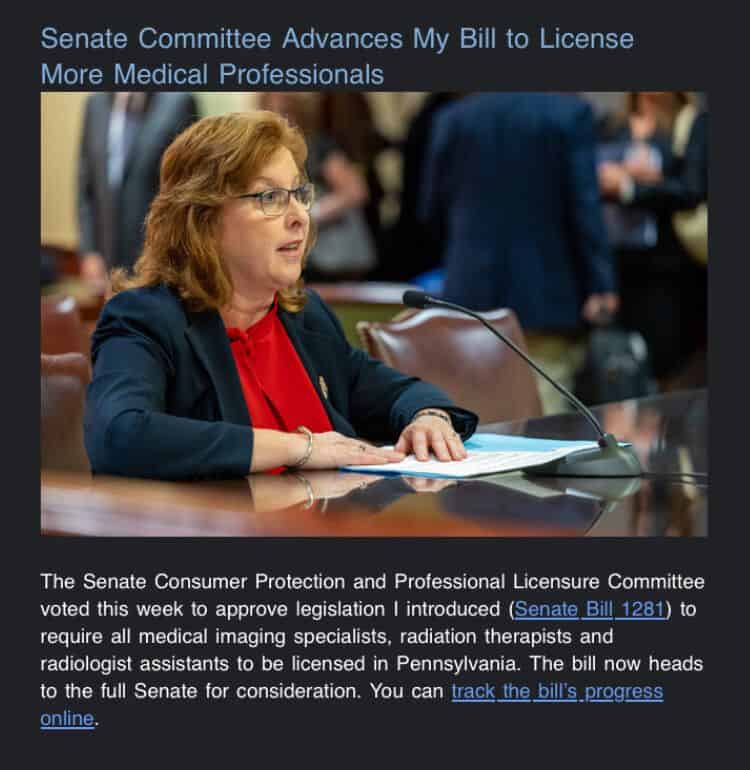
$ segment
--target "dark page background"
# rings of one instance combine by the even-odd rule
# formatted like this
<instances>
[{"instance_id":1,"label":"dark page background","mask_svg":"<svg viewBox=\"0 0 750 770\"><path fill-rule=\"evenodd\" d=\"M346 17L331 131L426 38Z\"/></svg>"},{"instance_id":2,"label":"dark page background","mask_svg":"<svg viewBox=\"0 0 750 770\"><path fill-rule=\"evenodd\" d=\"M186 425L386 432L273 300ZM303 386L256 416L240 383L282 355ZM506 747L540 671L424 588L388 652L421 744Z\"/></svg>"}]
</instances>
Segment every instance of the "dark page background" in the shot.
<instances>
[{"instance_id":1,"label":"dark page background","mask_svg":"<svg viewBox=\"0 0 750 770\"><path fill-rule=\"evenodd\" d=\"M17 536L9 527L6 593L19 614L4 624L13 734L29 736L51 767L93 767L123 757L142 766L220 766L261 762L284 767L302 761L311 766L327 765L347 753L349 764L380 755L391 765L429 766L436 760L460 766L518 761L522 767L545 767L546 762L594 766L624 757L642 767L699 765L705 755L727 756L723 739L731 724L730 707L739 612L732 608L732 594L744 574L739 524L745 517L744 474L740 467L746 451L739 420L745 415L747 386L740 376L747 326L744 276L747 246L746 178L739 168L747 149L746 94L737 77L746 48L737 38L737 21L709 5L693 8L652 3L600 4L590 12L575 3L528 3L392 9L364 4L339 17L329 5L292 10L291 6L205 6L197 16L180 7L174 14L154 5L140 12L131 5L89 13L56 4L4 29L9 49L18 40L17 61L5 66L11 88L6 92L5 187L5 309L6 519L21 522ZM39 30L46 24L70 31L110 28L128 32L132 40L145 24L168 30L210 30L220 26L275 33L293 23L297 29L407 31L415 25L454 29L460 25L496 25L499 49L480 53L450 48L441 56L409 50L377 52L331 52L259 51L247 65L267 60L281 66L369 61L386 72L382 90L549 90L594 91L680 89L708 91L711 111L711 237L710 296L711 461L710 534L707 540L531 541L121 540L40 538L38 502L37 290L39 213L39 60L48 59L94 65L118 58L144 63L165 60L190 65L202 60L244 61L243 51L113 52L44 52L39 45ZM39 735L37 603L40 571L104 573L243 574L282 567L290 572L375 573L388 568L449 574L524 569L543 574L608 571L615 565L636 574L704 574L709 584L701 600L702 622L690 646L705 653L707 673L683 678L679 695L663 706L508 711L448 708L445 704L361 705L258 703L190 711L170 704L143 708L97 735ZM531 31L541 25L566 29L632 31L638 45L630 51L506 51L502 46L506 26Z\"/></svg>"}]
</instances>

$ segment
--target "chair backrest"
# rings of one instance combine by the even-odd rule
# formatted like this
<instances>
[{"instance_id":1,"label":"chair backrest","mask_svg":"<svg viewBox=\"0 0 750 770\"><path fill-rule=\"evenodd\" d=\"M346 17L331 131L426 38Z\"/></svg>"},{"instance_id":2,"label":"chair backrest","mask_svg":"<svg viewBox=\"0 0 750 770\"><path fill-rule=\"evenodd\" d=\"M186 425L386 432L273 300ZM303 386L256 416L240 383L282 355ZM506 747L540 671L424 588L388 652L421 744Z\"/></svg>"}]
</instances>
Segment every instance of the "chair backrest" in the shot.
<instances>
[{"instance_id":1,"label":"chair backrest","mask_svg":"<svg viewBox=\"0 0 750 770\"><path fill-rule=\"evenodd\" d=\"M46 354L55 355L73 352L87 354L85 335L77 303L72 297L52 295L41 297L41 352Z\"/></svg>"},{"instance_id":2,"label":"chair backrest","mask_svg":"<svg viewBox=\"0 0 750 770\"><path fill-rule=\"evenodd\" d=\"M40 430L41 468L89 472L90 467L83 439L83 424L85 389L91 378L89 361L80 352L60 355L41 355L41 409Z\"/></svg>"},{"instance_id":3,"label":"chair backrest","mask_svg":"<svg viewBox=\"0 0 750 770\"><path fill-rule=\"evenodd\" d=\"M452 311L440 309L430 309L402 315L399 320L388 323L360 322L357 327L365 349L373 356L399 371L418 377L441 388L459 405L477 413L481 423L486 423L542 416L542 411L538 388L533 371L517 354L476 321ZM525 351L525 338L515 314L506 308L480 314L492 325Z\"/></svg>"},{"instance_id":4,"label":"chair backrest","mask_svg":"<svg viewBox=\"0 0 750 770\"><path fill-rule=\"evenodd\" d=\"M41 243L41 252L47 255L53 260L57 273L64 276L77 277L80 272L80 255L77 251L64 247L47 243Z\"/></svg>"}]
</instances>

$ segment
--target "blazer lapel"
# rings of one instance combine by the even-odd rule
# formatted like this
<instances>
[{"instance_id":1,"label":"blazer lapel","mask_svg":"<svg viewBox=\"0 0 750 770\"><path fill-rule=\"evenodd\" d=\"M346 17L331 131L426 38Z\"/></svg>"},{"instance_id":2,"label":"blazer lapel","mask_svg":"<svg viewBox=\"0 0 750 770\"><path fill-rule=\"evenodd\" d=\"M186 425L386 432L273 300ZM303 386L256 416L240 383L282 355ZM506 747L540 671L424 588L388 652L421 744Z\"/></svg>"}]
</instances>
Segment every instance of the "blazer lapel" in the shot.
<instances>
[{"instance_id":1,"label":"blazer lapel","mask_svg":"<svg viewBox=\"0 0 750 770\"><path fill-rule=\"evenodd\" d=\"M188 314L192 322L185 333L196 354L211 378L216 392L222 419L231 423L249 426L250 420L241 384L223 322L218 312L212 311Z\"/></svg>"},{"instance_id":2,"label":"blazer lapel","mask_svg":"<svg viewBox=\"0 0 750 770\"><path fill-rule=\"evenodd\" d=\"M289 313L280 309L279 316L320 400L323 405L333 427L337 431L345 435L354 436L355 432L349 422L338 412L331 405L328 394L324 394L321 388L321 380L319 372L314 362L323 359L328 351L329 344L325 337L304 328L302 321L302 313Z\"/></svg>"}]
</instances>

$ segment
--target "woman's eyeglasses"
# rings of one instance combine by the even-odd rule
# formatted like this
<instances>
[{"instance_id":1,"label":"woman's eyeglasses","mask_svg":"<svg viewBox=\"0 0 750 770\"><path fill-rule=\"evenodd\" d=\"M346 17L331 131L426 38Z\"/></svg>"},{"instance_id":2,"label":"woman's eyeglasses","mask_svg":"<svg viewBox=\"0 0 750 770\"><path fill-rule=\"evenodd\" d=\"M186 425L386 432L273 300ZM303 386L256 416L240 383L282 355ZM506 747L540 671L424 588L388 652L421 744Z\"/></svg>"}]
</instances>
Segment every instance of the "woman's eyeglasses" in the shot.
<instances>
[{"instance_id":1,"label":"woman's eyeglasses","mask_svg":"<svg viewBox=\"0 0 750 770\"><path fill-rule=\"evenodd\" d=\"M276 216L286 213L292 194L306 210L310 210L314 200L314 185L310 182L293 189L279 188L272 188L261 192L236 196L241 199L252 198L259 200L263 213L267 216Z\"/></svg>"}]
</instances>

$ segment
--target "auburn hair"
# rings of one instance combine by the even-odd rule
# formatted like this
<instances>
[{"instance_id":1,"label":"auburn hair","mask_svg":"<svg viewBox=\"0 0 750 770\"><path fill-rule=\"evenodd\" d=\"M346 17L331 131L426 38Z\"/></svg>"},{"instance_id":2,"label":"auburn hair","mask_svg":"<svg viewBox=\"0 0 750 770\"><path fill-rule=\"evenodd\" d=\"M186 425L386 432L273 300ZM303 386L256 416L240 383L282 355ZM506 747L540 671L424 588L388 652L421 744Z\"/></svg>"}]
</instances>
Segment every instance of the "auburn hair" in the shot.
<instances>
[{"instance_id":1,"label":"auburn hair","mask_svg":"<svg viewBox=\"0 0 750 770\"><path fill-rule=\"evenodd\" d=\"M307 148L303 134L278 113L259 110L203 118L179 134L164 152L161 163L159 191L151 203L146 219L144 247L131 275L121 268L112 272L112 292L116 293L125 289L166 284L177 290L180 296L193 310L218 309L229 304L233 291L232 281L219 253L218 238L222 204L232 197L247 192L249 182L281 147L288 148L303 177ZM304 306L306 298L301 277L295 286L279 292L279 305L294 313ZM305 259L314 242L314 231L311 223L304 255Z\"/></svg>"}]
</instances>

